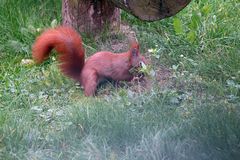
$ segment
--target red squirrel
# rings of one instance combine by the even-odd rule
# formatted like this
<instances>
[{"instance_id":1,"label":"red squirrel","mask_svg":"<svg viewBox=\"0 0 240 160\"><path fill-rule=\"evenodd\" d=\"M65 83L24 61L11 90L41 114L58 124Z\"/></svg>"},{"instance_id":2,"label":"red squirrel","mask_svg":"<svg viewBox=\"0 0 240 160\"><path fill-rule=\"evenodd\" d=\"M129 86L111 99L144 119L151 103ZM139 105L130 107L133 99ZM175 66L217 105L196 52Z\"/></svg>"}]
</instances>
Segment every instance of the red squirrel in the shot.
<instances>
[{"instance_id":1,"label":"red squirrel","mask_svg":"<svg viewBox=\"0 0 240 160\"><path fill-rule=\"evenodd\" d=\"M85 96L91 96L95 95L96 90L97 86L100 82L106 78L109 78L115 81L129 81L133 79L134 75L129 70L133 68L140 68L142 63L146 63L145 57L141 56L139 50L139 45L136 41L130 45L129 51L122 53L115 54L111 52L105 51L101 51L94 54L85 60L85 55L81 37L75 30L70 27L61 26L56 28L46 30L38 37L33 45L32 50L32 55L37 64L42 62L49 57L51 50L55 49L59 55L58 59L60 62L59 66L62 72L69 77L70 77L79 82L83 87Z\"/></svg>"}]
</instances>

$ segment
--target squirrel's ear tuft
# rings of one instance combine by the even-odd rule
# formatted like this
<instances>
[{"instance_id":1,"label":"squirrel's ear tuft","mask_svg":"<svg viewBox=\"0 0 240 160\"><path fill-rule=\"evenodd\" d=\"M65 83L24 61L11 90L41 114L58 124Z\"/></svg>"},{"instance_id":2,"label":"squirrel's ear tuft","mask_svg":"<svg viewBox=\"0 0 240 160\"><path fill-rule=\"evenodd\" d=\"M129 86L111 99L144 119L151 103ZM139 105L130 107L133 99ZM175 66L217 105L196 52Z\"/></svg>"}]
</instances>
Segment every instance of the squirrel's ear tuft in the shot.
<instances>
[{"instance_id":1,"label":"squirrel's ear tuft","mask_svg":"<svg viewBox=\"0 0 240 160\"><path fill-rule=\"evenodd\" d=\"M135 49L139 50L139 45L137 41L132 41L130 44L131 49L135 48Z\"/></svg>"}]
</instances>

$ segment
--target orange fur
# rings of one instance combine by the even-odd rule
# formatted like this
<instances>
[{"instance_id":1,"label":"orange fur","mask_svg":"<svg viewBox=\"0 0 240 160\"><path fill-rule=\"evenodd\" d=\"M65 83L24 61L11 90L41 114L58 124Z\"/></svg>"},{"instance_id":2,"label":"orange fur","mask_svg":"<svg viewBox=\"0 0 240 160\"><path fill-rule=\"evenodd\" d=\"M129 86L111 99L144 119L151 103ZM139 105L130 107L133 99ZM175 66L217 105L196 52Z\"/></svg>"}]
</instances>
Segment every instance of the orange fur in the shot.
<instances>
[{"instance_id":1,"label":"orange fur","mask_svg":"<svg viewBox=\"0 0 240 160\"><path fill-rule=\"evenodd\" d=\"M33 57L37 63L40 63L49 57L50 51L54 48L59 54L60 68L63 73L68 76L79 82L84 88L84 92L86 96L91 96L95 94L97 86L103 79L108 78L112 79L116 81L123 81L121 80L130 81L134 76L128 71L133 67L140 67L140 62L145 62L145 58L140 55L138 42L132 43L129 51L123 53L115 54L111 52L106 51L102 51L98 52L91 56L85 61L85 55L84 50L82 46L82 41L80 35L73 29L69 27L65 27L61 26L54 29L49 29L44 32L38 37L33 45L32 49L32 53Z\"/></svg>"}]
</instances>

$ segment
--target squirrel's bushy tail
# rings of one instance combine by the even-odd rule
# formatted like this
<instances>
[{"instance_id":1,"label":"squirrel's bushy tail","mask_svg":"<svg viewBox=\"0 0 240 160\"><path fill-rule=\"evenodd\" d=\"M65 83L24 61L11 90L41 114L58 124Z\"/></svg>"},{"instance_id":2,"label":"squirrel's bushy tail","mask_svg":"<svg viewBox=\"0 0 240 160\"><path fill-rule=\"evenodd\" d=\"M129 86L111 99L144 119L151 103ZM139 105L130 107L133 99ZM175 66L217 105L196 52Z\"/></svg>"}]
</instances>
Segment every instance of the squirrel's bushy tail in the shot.
<instances>
[{"instance_id":1,"label":"squirrel's bushy tail","mask_svg":"<svg viewBox=\"0 0 240 160\"><path fill-rule=\"evenodd\" d=\"M58 59L60 62L60 68L63 73L72 78L76 80L78 80L79 77L82 69L84 65L84 50L82 46L82 41L80 36L75 30L70 27L65 27L61 26L53 29L49 29L44 32L38 37L33 45L32 50L32 54L33 58L37 63L41 63L42 62L49 57L50 53L52 49L55 49L59 55Z\"/></svg>"}]
</instances>

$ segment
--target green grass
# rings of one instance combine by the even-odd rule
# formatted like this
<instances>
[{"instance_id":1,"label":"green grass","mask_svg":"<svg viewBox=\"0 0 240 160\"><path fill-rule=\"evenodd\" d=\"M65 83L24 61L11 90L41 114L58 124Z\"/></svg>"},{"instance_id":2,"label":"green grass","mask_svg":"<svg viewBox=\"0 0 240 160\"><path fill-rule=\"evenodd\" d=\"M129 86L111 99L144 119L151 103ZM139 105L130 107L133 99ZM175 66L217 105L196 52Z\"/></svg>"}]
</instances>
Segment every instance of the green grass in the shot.
<instances>
[{"instance_id":1,"label":"green grass","mask_svg":"<svg viewBox=\"0 0 240 160\"><path fill-rule=\"evenodd\" d=\"M0 159L100 159L145 160L158 159L181 160L200 159L219 160L238 159L240 155L240 45L240 24L238 16L240 4L238 0L216 0L208 1L204 0L194 1L185 9L175 16L161 21L151 23L143 22L124 12L122 14L123 21L131 26L137 34L141 47L141 52L151 57L153 67L156 71L162 65L170 69L172 73L168 88L161 88L154 80L152 91L133 94L130 87L116 88L107 85L101 88L98 97L84 97L82 89L75 85L73 81L63 76L58 70L56 60L52 58L40 66L21 64L22 59L31 58L31 46L40 30L51 26L55 20L59 23L61 19L61 1L3 0L0 3L0 132ZM93 47L87 49L89 53L98 50L104 42L93 42L91 38L83 37L86 45ZM120 34L119 38L124 39Z\"/></svg>"}]
</instances>

